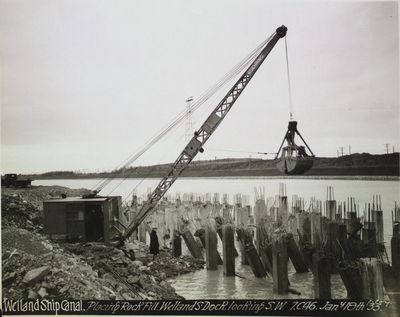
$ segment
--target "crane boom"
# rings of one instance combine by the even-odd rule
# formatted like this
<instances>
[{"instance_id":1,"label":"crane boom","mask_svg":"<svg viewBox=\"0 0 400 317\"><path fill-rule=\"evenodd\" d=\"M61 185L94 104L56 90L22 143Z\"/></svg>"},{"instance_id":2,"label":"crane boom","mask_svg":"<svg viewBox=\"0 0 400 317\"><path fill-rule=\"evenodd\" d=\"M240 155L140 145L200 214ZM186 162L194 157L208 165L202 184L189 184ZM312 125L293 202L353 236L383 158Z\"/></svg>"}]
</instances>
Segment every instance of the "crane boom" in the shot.
<instances>
[{"instance_id":1,"label":"crane boom","mask_svg":"<svg viewBox=\"0 0 400 317\"><path fill-rule=\"evenodd\" d=\"M258 69L280 38L282 38L286 35L287 29L283 24L281 27L278 27L270 40L251 64L208 117L200 128L195 132L193 137L186 146L171 167L168 173L160 182L152 193L150 197L142 207L135 218L127 228L121 238L121 242L128 238L138 227L145 218L154 208L182 172L191 162L198 152L203 152L203 146L225 117L237 99L243 91Z\"/></svg>"}]
</instances>

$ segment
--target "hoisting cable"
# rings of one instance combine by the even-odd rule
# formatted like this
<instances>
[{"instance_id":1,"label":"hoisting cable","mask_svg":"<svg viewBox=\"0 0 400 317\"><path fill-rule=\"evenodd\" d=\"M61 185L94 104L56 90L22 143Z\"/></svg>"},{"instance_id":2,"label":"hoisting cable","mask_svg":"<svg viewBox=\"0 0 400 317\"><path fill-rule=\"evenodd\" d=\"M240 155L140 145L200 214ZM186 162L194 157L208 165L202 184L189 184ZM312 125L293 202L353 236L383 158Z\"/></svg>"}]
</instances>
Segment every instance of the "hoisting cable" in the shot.
<instances>
[{"instance_id":1,"label":"hoisting cable","mask_svg":"<svg viewBox=\"0 0 400 317\"><path fill-rule=\"evenodd\" d=\"M250 64L268 42L269 42L273 35L271 35L268 39L264 41L259 45L249 54L230 71L226 74L215 84L204 93L193 103L192 112L194 112L212 96L223 86L236 77L240 73ZM99 182L92 188L99 192L117 176L123 169L125 167L131 164L142 155L188 116L187 110L186 110L181 113L168 125L162 129L161 129L143 146L142 150L136 152L124 161L116 168L116 172L113 176Z\"/></svg>"},{"instance_id":2,"label":"hoisting cable","mask_svg":"<svg viewBox=\"0 0 400 317\"><path fill-rule=\"evenodd\" d=\"M127 201L125 200L130 197L130 196L142 182L148 178L156 168L158 164L160 163L154 165L149 168L147 173L141 180L133 189L123 201L123 202ZM108 192L106 196L110 196L128 177L135 171L138 170L138 167L131 167L129 170L129 171L119 183L109 192ZM164 155L160 158L159 162L161 162L160 161Z\"/></svg>"},{"instance_id":3,"label":"hoisting cable","mask_svg":"<svg viewBox=\"0 0 400 317\"><path fill-rule=\"evenodd\" d=\"M266 155L271 154L275 154L277 153L269 152L262 152L248 151L234 150L228 149L224 149L208 148L208 151L217 152L230 152L235 153L252 154L259 154Z\"/></svg>"},{"instance_id":4,"label":"hoisting cable","mask_svg":"<svg viewBox=\"0 0 400 317\"><path fill-rule=\"evenodd\" d=\"M219 82L209 89L193 104L193 110L195 111L217 91L220 87L224 85L235 77L243 68L247 66L258 52L265 45L265 41L260 45L252 52L241 62L236 65L233 70L227 73ZM129 165L139 157L167 133L174 128L178 124L184 120L188 114L184 110L170 125L163 129L158 130L162 131L154 135L147 144L143 151L138 153L132 157L129 157L125 163L121 163L122 166L116 168L117 174L119 170L120 170ZM116 175L99 183L95 185L97 192L101 191Z\"/></svg>"},{"instance_id":5,"label":"hoisting cable","mask_svg":"<svg viewBox=\"0 0 400 317\"><path fill-rule=\"evenodd\" d=\"M285 37L285 47L287 72L288 88L289 103L290 117L290 121L292 121L293 117L293 105L291 87L290 75L289 66L288 50L287 41L287 37Z\"/></svg>"},{"instance_id":6,"label":"hoisting cable","mask_svg":"<svg viewBox=\"0 0 400 317\"><path fill-rule=\"evenodd\" d=\"M118 206L118 207L121 211L125 202L126 203L128 200L140 185L146 180L147 180L152 173L155 169L156 165L155 165L151 167L147 173L135 186L126 196L121 202ZM131 175L132 171L137 169L137 167L134 167L129 173L113 190L106 195L106 196L110 196L114 190L118 188L121 184L127 178Z\"/></svg>"},{"instance_id":7,"label":"hoisting cable","mask_svg":"<svg viewBox=\"0 0 400 317\"><path fill-rule=\"evenodd\" d=\"M106 196L110 196L127 178L129 178L130 175L133 175L131 174L139 168L137 167L133 168L132 167L129 171L119 183L109 192L108 193Z\"/></svg>"}]
</instances>

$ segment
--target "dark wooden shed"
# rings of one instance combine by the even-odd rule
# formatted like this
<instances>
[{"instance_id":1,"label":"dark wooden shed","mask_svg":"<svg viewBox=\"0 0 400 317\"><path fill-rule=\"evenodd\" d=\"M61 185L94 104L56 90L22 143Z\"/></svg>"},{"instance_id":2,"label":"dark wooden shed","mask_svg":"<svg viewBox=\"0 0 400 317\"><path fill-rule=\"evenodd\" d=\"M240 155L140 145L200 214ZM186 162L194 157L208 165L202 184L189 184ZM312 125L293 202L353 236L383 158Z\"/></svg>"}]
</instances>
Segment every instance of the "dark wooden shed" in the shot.
<instances>
[{"instance_id":1,"label":"dark wooden shed","mask_svg":"<svg viewBox=\"0 0 400 317\"><path fill-rule=\"evenodd\" d=\"M85 241L101 241L107 244L111 244L114 238L120 234L128 224L125 216L122 210L122 201L121 196L108 196L106 197L85 198L77 197L70 197L62 199L47 200L43 202L44 218L44 232L54 238Z\"/></svg>"}]
</instances>

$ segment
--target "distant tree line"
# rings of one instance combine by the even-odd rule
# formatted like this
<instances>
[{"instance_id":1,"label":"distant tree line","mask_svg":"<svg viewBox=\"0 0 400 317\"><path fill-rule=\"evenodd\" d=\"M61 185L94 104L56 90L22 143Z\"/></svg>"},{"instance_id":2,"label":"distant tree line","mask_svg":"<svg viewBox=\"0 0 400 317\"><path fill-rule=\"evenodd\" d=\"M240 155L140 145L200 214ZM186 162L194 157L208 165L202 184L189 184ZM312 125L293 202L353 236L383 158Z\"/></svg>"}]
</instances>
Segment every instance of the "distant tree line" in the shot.
<instances>
[{"instance_id":1,"label":"distant tree line","mask_svg":"<svg viewBox=\"0 0 400 317\"><path fill-rule=\"evenodd\" d=\"M76 174L72 171L49 171L51 172L46 172L39 175L48 176L65 176L74 175Z\"/></svg>"}]
</instances>

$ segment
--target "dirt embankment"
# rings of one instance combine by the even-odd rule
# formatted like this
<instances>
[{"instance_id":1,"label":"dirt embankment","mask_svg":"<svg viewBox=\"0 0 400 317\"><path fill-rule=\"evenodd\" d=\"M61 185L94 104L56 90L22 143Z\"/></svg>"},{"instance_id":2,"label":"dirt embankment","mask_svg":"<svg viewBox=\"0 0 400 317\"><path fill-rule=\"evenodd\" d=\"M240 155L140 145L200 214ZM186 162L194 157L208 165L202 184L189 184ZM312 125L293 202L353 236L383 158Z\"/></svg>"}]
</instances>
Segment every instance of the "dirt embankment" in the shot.
<instances>
[{"instance_id":1,"label":"dirt embankment","mask_svg":"<svg viewBox=\"0 0 400 317\"><path fill-rule=\"evenodd\" d=\"M41 200L65 194L72 196L87 193L87 190L71 190L67 188L38 186L30 189L6 190L2 191L2 267L3 297L8 299L37 298L57 299L61 298L78 299L174 299L181 298L166 280L177 275L190 272L203 267L204 263L188 257L173 258L170 254L170 250L162 249L159 256L154 259L149 255L147 246L138 242L130 242L122 249L106 246L101 243L69 243L52 241L42 234L42 219Z\"/></svg>"}]
</instances>

